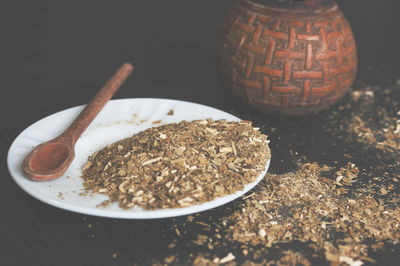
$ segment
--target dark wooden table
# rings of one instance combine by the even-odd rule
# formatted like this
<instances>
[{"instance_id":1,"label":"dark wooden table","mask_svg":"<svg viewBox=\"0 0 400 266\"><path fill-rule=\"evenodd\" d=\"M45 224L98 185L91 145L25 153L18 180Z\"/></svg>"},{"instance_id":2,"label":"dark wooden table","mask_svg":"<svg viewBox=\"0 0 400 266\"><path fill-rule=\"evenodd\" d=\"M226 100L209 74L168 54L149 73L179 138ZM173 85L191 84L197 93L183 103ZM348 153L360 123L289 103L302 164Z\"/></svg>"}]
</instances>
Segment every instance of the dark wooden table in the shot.
<instances>
[{"instance_id":1,"label":"dark wooden table","mask_svg":"<svg viewBox=\"0 0 400 266\"><path fill-rule=\"evenodd\" d=\"M351 101L349 95L329 110L317 115L296 119L261 116L237 104L222 88L216 72L215 51L218 29L233 1L205 1L132 1L126 2L104 1L90 3L82 1L27 1L23 3L9 3L3 7L3 20L1 68L2 92L0 108L1 125L0 212L0 265L146 265L162 261L170 255L176 255L175 264L190 264L200 252L222 257L232 251L236 256L236 263L247 260L239 251L239 245L224 239L219 247L211 251L193 243L199 233L208 234L200 224L186 222L186 218L135 221L100 218L65 211L47 205L29 196L16 185L7 170L6 159L8 148L15 137L24 129L41 118L69 107L85 104L122 62L131 61L135 66L135 73L113 98L153 97L186 100L212 106L251 120L271 137L272 158L270 173L280 173L294 169L296 160L302 157L322 164L345 163L344 152L350 153L358 167L381 166L398 161L399 153L376 159L377 150L364 145L339 141L340 145L333 147L329 144L340 135L328 134L321 128L329 124L329 115L334 111L345 117L352 111L341 111L340 107ZM389 88L393 103L384 107L393 115L399 99L400 59L400 4L395 0L378 1L370 0L344 0L338 2L353 28L357 43L359 58L359 72L354 88L360 89L366 86L378 86L383 89ZM239 201L200 214L196 219L208 223L212 228L225 216L237 209ZM370 253L378 264L394 264L400 260L400 245L388 245L385 249ZM265 258L278 257L282 250L294 248L304 252L309 260L316 263L329 263L322 257L313 257L298 242L281 247L275 247L274 252L265 254ZM394 176L400 176L400 168L396 166L387 169ZM178 241L175 248L167 248L174 238ZM288 147L296 151L297 155L291 155ZM269 132L268 128L277 128L274 132ZM399 186L392 193L399 194ZM182 232L177 236L176 227ZM362 151L368 147L368 155Z\"/></svg>"}]
</instances>

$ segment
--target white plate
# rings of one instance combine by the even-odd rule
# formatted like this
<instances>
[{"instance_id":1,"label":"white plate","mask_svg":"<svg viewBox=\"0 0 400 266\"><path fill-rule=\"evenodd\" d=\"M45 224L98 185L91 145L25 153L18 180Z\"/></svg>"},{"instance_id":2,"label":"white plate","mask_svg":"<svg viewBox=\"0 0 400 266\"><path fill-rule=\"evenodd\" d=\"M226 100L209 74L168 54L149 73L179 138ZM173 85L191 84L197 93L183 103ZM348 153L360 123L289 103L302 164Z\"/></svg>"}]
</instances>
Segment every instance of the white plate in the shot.
<instances>
[{"instance_id":1,"label":"white plate","mask_svg":"<svg viewBox=\"0 0 400 266\"><path fill-rule=\"evenodd\" d=\"M76 156L70 167L63 176L55 180L43 182L31 181L24 176L21 168L21 164L24 158L36 145L49 140L61 134L82 110L84 106L75 107L54 114L40 120L23 131L14 141L9 149L7 161L9 170L16 183L30 195L50 205L70 211L97 216L134 219L163 218L190 214L214 208L234 200L250 190L262 179L268 170L269 162L264 172L260 174L256 181L247 185L244 190L198 205L175 209L145 210L137 207L127 210L119 208L116 202L107 207L95 207L100 203L109 198L104 195L92 194L88 196L80 195L83 191L83 179L81 179L81 169L91 154L107 145L123 138L129 137L136 133L159 124L153 124L154 121L161 120L161 124L210 118L215 119L225 119L231 121L239 121L239 118L217 109L198 104L182 101L162 99L122 99L109 101L104 108L80 138L75 147ZM174 115L166 114L173 109Z\"/></svg>"}]
</instances>

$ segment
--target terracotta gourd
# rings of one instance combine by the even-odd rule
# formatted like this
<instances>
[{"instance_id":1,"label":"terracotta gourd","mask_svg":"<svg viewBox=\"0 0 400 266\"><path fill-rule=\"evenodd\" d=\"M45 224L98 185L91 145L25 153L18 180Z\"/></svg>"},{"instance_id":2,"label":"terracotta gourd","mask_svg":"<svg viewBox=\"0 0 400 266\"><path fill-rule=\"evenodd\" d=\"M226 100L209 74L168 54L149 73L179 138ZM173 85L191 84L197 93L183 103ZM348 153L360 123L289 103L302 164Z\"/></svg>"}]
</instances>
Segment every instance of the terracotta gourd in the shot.
<instances>
[{"instance_id":1,"label":"terracotta gourd","mask_svg":"<svg viewBox=\"0 0 400 266\"><path fill-rule=\"evenodd\" d=\"M357 69L357 53L353 34L348 22L334 0L294 1L262 0L238 0L226 19L218 45L219 59L219 68L225 88L253 108L263 113L277 113L285 115L300 115L317 112L327 108L348 92L355 78Z\"/></svg>"}]
</instances>

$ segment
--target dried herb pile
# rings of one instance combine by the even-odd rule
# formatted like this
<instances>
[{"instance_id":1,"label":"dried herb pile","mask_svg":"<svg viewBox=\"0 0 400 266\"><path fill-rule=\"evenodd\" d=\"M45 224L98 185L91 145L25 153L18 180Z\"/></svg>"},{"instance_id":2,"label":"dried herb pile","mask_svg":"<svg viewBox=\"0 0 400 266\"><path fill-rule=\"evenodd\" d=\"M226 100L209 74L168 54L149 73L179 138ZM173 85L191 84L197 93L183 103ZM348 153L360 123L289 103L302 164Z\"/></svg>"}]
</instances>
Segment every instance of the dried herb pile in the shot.
<instances>
[{"instance_id":1,"label":"dried herb pile","mask_svg":"<svg viewBox=\"0 0 400 266\"><path fill-rule=\"evenodd\" d=\"M112 202L118 202L120 207L125 209L139 206L145 209L172 208L184 207L202 203L243 189L245 185L255 180L265 168L270 155L267 137L251 126L250 121L230 122L223 120L203 120L199 121L174 123L148 129L137 134L130 138L121 140L97 152L91 156L83 168L84 188L89 191L108 195L110 199L101 205L106 205Z\"/></svg>"},{"instance_id":2,"label":"dried herb pile","mask_svg":"<svg viewBox=\"0 0 400 266\"><path fill-rule=\"evenodd\" d=\"M400 207L390 206L382 200L375 199L371 192L371 187L366 187L351 191L351 196L349 197L347 188L337 181L324 177L324 173L330 169L326 166L321 167L316 164L307 163L300 166L298 171L281 175L267 174L266 178L260 183L254 196L245 200L244 207L227 218L227 222L235 221L229 228L232 239L242 243L261 244L269 248L276 243L289 242L295 240L310 243L310 247L318 251L322 250L325 254L327 260L337 262L372 261L367 257L368 248L367 241L373 242L372 248L382 246L387 239L399 244L400 238ZM354 166L350 164L336 173L337 176L346 176L342 179L354 179Z\"/></svg>"}]
</instances>

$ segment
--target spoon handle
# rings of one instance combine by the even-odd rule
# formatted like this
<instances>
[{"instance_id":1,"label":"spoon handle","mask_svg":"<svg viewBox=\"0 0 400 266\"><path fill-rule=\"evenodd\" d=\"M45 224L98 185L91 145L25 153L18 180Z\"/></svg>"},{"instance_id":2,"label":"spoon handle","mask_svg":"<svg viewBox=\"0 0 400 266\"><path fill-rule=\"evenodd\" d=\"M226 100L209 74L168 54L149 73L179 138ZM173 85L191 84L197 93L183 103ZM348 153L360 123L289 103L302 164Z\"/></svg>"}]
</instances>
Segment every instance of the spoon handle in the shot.
<instances>
[{"instance_id":1,"label":"spoon handle","mask_svg":"<svg viewBox=\"0 0 400 266\"><path fill-rule=\"evenodd\" d=\"M123 83L129 76L133 70L132 64L128 63L124 63L120 68L93 98L90 102L66 131L61 135L58 138L59 141L71 141L73 146L81 135L86 129L94 119L104 106L111 98Z\"/></svg>"}]
</instances>

